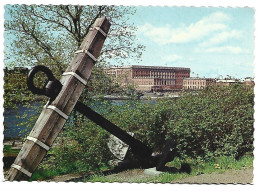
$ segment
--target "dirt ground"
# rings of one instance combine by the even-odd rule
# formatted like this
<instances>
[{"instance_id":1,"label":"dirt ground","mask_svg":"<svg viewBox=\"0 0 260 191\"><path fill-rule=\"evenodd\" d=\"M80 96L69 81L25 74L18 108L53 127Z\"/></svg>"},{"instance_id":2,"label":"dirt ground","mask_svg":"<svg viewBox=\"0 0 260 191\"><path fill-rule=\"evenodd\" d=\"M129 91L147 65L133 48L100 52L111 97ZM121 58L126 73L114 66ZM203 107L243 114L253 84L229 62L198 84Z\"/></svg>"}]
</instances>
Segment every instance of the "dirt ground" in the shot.
<instances>
[{"instance_id":1,"label":"dirt ground","mask_svg":"<svg viewBox=\"0 0 260 191\"><path fill-rule=\"evenodd\" d=\"M200 184L252 184L253 182L253 168L248 168L250 169L240 170L233 170L225 171L224 173L220 174L214 172L210 174L204 174L192 177L185 178L180 180L174 181L171 183L181 183Z\"/></svg>"},{"instance_id":2,"label":"dirt ground","mask_svg":"<svg viewBox=\"0 0 260 191\"><path fill-rule=\"evenodd\" d=\"M194 184L252 184L253 182L253 168L248 168L250 169L238 170L228 170L221 174L214 172L210 174L204 174L173 181L170 183ZM153 178L153 176L148 175L144 174L144 170L140 169L136 169L134 170L125 171L115 174L113 174L106 176L109 180L113 181L126 182L139 182L140 180L144 181ZM46 181L55 182L69 182L79 178L83 175L81 174L67 174L69 175L58 176Z\"/></svg>"},{"instance_id":3,"label":"dirt ground","mask_svg":"<svg viewBox=\"0 0 260 191\"><path fill-rule=\"evenodd\" d=\"M143 169L133 169L135 170L124 171L116 174L112 174L105 177L108 178L110 180L115 181L113 180L118 180L120 182L137 182L138 180L142 180L144 181L151 178L152 176L144 174Z\"/></svg>"},{"instance_id":4,"label":"dirt ground","mask_svg":"<svg viewBox=\"0 0 260 191\"><path fill-rule=\"evenodd\" d=\"M251 169L239 170L233 170L225 171L224 173L220 174L219 175L216 171L210 174L204 174L196 176L186 178L170 182L173 183L179 183L200 184L252 184L253 182L253 168L249 168ZM138 170L125 171L117 174L113 174L106 177L110 179L111 180L118 180L121 182L134 182L140 180L150 179L152 177L143 173L143 170L137 169Z\"/></svg>"}]
</instances>

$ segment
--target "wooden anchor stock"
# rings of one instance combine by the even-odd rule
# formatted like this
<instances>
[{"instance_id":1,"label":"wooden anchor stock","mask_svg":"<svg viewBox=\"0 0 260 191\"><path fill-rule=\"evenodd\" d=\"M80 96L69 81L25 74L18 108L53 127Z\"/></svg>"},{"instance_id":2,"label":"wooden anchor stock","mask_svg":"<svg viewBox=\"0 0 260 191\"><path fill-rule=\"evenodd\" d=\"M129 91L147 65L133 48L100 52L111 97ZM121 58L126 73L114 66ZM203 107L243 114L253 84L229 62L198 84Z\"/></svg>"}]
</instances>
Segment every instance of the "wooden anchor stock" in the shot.
<instances>
[{"instance_id":1,"label":"wooden anchor stock","mask_svg":"<svg viewBox=\"0 0 260 191\"><path fill-rule=\"evenodd\" d=\"M70 114L81 94L86 84L85 83L89 78L94 65L97 60L111 24L106 18L97 18L91 29L87 34L78 51L75 52L75 55L71 63L66 70L60 81L62 85L62 87L59 93L55 99L51 100L50 105L44 108L30 133L10 170L8 175L7 180L11 181L28 180L46 154L66 122L66 119Z\"/></svg>"},{"instance_id":2,"label":"wooden anchor stock","mask_svg":"<svg viewBox=\"0 0 260 191\"><path fill-rule=\"evenodd\" d=\"M174 143L171 141L167 143L162 154L156 156L152 156L152 150L144 144L138 140L137 140L114 124L79 101L78 100L90 76L93 67L98 57L110 27L109 21L105 18L98 18L93 25L92 30L90 30L80 47L75 56L63 75L60 81L56 80L49 69L43 66L37 66L29 72L27 81L28 87L33 93L50 97L50 101L45 106L23 146L9 172L7 180L11 181L18 180L28 180L44 157L58 135L65 123L73 108L121 140L130 146L132 152L138 156L144 165L148 167L157 166L157 170L163 168L164 164L169 161L169 156L172 156L172 150ZM33 84L34 75L39 71L44 72L47 76L49 81L45 88L46 89L38 89Z\"/></svg>"}]
</instances>

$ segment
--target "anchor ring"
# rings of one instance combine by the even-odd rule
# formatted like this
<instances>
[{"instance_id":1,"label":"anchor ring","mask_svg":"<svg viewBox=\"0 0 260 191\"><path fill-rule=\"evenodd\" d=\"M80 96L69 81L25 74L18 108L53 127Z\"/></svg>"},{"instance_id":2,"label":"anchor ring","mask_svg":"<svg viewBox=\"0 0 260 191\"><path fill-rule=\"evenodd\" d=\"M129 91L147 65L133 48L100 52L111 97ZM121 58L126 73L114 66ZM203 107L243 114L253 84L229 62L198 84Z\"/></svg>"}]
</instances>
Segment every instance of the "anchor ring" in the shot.
<instances>
[{"instance_id":1,"label":"anchor ring","mask_svg":"<svg viewBox=\"0 0 260 191\"><path fill-rule=\"evenodd\" d=\"M46 88L44 87L43 89L36 87L33 81L34 77L35 77L36 73L41 72L42 72L47 76L48 80L49 81L53 81L55 80L55 76L54 78L53 74L50 69L45 66L41 65L36 65L38 66L35 66L29 71L27 79L27 84L29 91L30 89L32 93L40 95L46 95Z\"/></svg>"}]
</instances>

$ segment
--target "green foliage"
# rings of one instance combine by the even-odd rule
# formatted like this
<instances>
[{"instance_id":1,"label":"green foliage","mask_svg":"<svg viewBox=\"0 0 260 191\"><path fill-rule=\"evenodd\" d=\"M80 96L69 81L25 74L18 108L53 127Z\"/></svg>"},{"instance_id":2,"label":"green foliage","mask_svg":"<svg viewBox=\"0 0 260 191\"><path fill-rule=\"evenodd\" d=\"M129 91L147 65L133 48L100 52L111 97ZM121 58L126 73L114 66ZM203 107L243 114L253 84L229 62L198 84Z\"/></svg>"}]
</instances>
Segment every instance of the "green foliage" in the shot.
<instances>
[{"instance_id":1,"label":"green foliage","mask_svg":"<svg viewBox=\"0 0 260 191\"><path fill-rule=\"evenodd\" d=\"M182 158L191 157L195 158L199 156L208 159L222 155L238 158L247 153L252 154L253 149L253 145L254 101L254 96L253 89L245 86L239 86L228 87L214 87L195 93L189 93L176 100L168 100L158 101L156 105L139 103L125 105L119 109L120 106L109 114L107 117L121 127L129 131L135 132L135 137L156 150L160 150L168 137L172 136L176 142L176 154Z\"/></svg>"},{"instance_id":2,"label":"green foliage","mask_svg":"<svg viewBox=\"0 0 260 191\"><path fill-rule=\"evenodd\" d=\"M221 156L235 158L237 159L246 155L252 155L253 149L253 124L254 120L253 115L254 96L252 88L242 86L220 87L214 87L195 93L188 93L182 97L176 99L158 100L155 105L151 102L146 103L136 100L129 101L122 105L114 105L109 101L92 102L91 107L124 130L130 132L135 132L134 137L147 145L157 151L161 150L167 138L173 137L176 142L176 155L182 160L189 158L197 159L200 162L210 161ZM108 161L113 158L110 153L106 145L108 136L108 133L98 126L82 116L78 115L76 120L65 127L64 136L70 139L69 144L65 146L63 152L56 154L60 162L71 163L76 162L82 164L82 168L88 170L96 170L101 166L106 166Z\"/></svg>"},{"instance_id":3,"label":"green foliage","mask_svg":"<svg viewBox=\"0 0 260 191\"><path fill-rule=\"evenodd\" d=\"M201 92L196 96L190 94L179 100L173 107L174 114L173 115L174 120L170 124L170 129L169 133L173 134L177 142L177 149L179 154L183 157L188 156L195 157L200 156L208 158L223 155L238 158L247 153L252 153L253 149L253 138L254 108L254 96L253 89L245 86L236 85L231 87L216 87L207 89Z\"/></svg>"},{"instance_id":4,"label":"green foliage","mask_svg":"<svg viewBox=\"0 0 260 191\"><path fill-rule=\"evenodd\" d=\"M108 160L112 159L111 153L107 151L107 145L106 141L108 137L108 133L104 130L86 118L81 115L75 115L76 111L73 111L71 119L65 126L62 135L64 138L64 142L61 147L58 147L52 151L56 162L50 165L57 167L57 166L61 167L70 164L76 165L76 167L71 170L80 172L83 171L97 171L108 166ZM102 105L95 105L96 108ZM102 109L98 110L102 112Z\"/></svg>"},{"instance_id":5,"label":"green foliage","mask_svg":"<svg viewBox=\"0 0 260 191\"><path fill-rule=\"evenodd\" d=\"M10 70L6 69L5 71L4 80L4 108L16 108L16 104L22 103L25 104L30 101L31 102L38 100L39 98L31 93L28 89L26 84L27 74L28 71L24 71L23 69L19 69Z\"/></svg>"},{"instance_id":6,"label":"green foliage","mask_svg":"<svg viewBox=\"0 0 260 191\"><path fill-rule=\"evenodd\" d=\"M143 178L124 178L116 176L111 177L107 177L103 175L98 175L100 174L90 176L83 178L82 182L119 182L142 183L169 183L185 178L195 176L202 174L209 174L213 172L222 173L227 170L239 170L253 167L253 157L251 156L242 157L240 160L236 160L230 157L221 156L221 157L215 159L207 162L203 161L199 161L195 159L190 159L188 158L184 160L177 157L171 162L166 165L175 167L179 169L181 166L181 164L188 162L191 166L192 170L191 174L183 173L162 173L157 177ZM215 168L218 163L220 168ZM127 174L132 174L130 169L130 172Z\"/></svg>"},{"instance_id":7,"label":"green foliage","mask_svg":"<svg viewBox=\"0 0 260 191\"><path fill-rule=\"evenodd\" d=\"M135 36L136 27L133 23L129 23L129 17L135 13L135 7L109 6L90 6L68 5L5 5L6 14L5 23L5 34L10 44L6 44L5 51L5 67L4 88L5 92L4 97L4 106L6 109L11 108L16 108L17 103L24 104L29 107L31 103L36 100L43 100L43 98L32 94L28 89L26 83L27 73L22 73L17 70L12 70L16 67L25 67L39 65L44 65L51 69L57 79L60 79L61 75L65 70L74 56L74 53L78 48L89 31L91 26L98 17L107 17L111 24L110 30L97 62L93 69L92 74L88 82L88 86L83 93L82 100L95 95L102 95L111 93L124 91L117 83L114 79L105 74L104 68L111 64L121 65L127 63L128 59L138 62L144 49L144 46L136 43ZM45 82L45 78L41 75L35 84L39 87ZM35 115L30 122L35 121ZM27 126L31 127L32 124Z\"/></svg>"},{"instance_id":8,"label":"green foliage","mask_svg":"<svg viewBox=\"0 0 260 191\"><path fill-rule=\"evenodd\" d=\"M52 156L48 158L48 162L45 160L38 168L33 174L29 181L34 181L45 180L53 177L56 176L70 173L71 172L77 172L77 171L79 168L77 164L78 163L67 163L66 165L62 165L61 163L58 165L54 166L56 159Z\"/></svg>"},{"instance_id":9,"label":"green foliage","mask_svg":"<svg viewBox=\"0 0 260 191\"><path fill-rule=\"evenodd\" d=\"M181 164L185 163L189 163L193 171L189 174L185 173L164 173L157 177L145 178L138 178L132 177L130 178L114 176L115 177L106 177L100 172L93 175L85 175L83 179L77 181L90 182L128 182L141 183L145 182L154 183L167 183L184 178L189 177L196 176L202 174L209 174L213 172L222 173L228 170L240 170L254 167L253 166L253 162L254 158L251 156L243 156L241 159L237 160L231 157L224 156L220 156L209 161L205 161L199 158L197 159L188 158L184 159L177 157L172 161L166 164L167 166L174 167L180 170ZM74 169L78 169L77 164L71 163L63 166L59 165L54 168L51 167L50 163L55 161L55 157L50 157L51 159L45 161L41 165L35 172L29 181L40 180L45 180L53 177L59 175L66 174L72 172L78 172ZM133 170L128 170L127 174L132 174L131 171Z\"/></svg>"},{"instance_id":10,"label":"green foliage","mask_svg":"<svg viewBox=\"0 0 260 191\"><path fill-rule=\"evenodd\" d=\"M4 145L4 149L3 150L4 154L10 155L9 154L11 155L14 154L18 154L20 150L18 149L12 149L12 146L10 145Z\"/></svg>"},{"instance_id":11,"label":"green foliage","mask_svg":"<svg viewBox=\"0 0 260 191\"><path fill-rule=\"evenodd\" d=\"M5 21L6 31L14 35L12 44L13 50L6 54L6 58L11 57L14 53L19 56L12 58L22 65L44 64L50 67L57 77L64 71L73 53L82 41L96 17L107 16L112 22L110 33L99 59L99 63L93 71L89 84L89 88L83 94L80 101L90 104L110 120L126 131L135 132L134 136L155 150L160 151L166 139L171 136L176 140L176 154L182 159L189 157L207 160L220 156L229 156L238 158L248 153L252 155L253 147L253 114L254 96L252 88L238 85L230 87L212 87L199 92L187 94L176 100L162 100L155 104L133 101L126 104L113 106L109 103L103 102L94 105L90 96L113 92L119 89L116 83L105 75L103 68L110 59L117 59L122 61L125 57L139 58L143 49L134 43L134 32L136 28L127 22L127 16L135 13L133 8L121 8L113 6L62 6L14 5L9 6L8 10L13 19ZM108 134L102 129L77 113L73 113L71 121L66 126L63 136L71 140L54 153L57 160L56 164L77 164L82 170L95 170L101 166L105 166L108 160L112 158L106 146ZM25 82L26 75L5 72L5 108L12 107L17 103L33 101L35 98L27 91ZM130 95L134 87L129 86ZM82 28L79 32L77 25Z\"/></svg>"},{"instance_id":12,"label":"green foliage","mask_svg":"<svg viewBox=\"0 0 260 191\"><path fill-rule=\"evenodd\" d=\"M12 146L10 145L4 145L3 151L4 155L4 157L16 157L20 151L20 149L12 149Z\"/></svg>"},{"instance_id":13,"label":"green foliage","mask_svg":"<svg viewBox=\"0 0 260 191\"><path fill-rule=\"evenodd\" d=\"M104 72L100 72L103 67L110 65L120 65L127 64L128 59L138 62L144 49L144 46L136 43L135 38L135 32L137 29L134 24L129 22L129 17L135 13L135 7L109 6L90 6L68 5L6 5L6 15L9 15L5 19L5 33L11 44L6 44L5 55L5 66L11 68L15 66L26 67L24 66L44 65L49 67L57 78L63 73L74 56L74 53L78 48L89 31L95 20L99 17L107 17L111 24L108 36L103 47L97 63L91 76L92 80L87 84L94 90L97 89L101 92L110 84L104 83L105 77Z\"/></svg>"},{"instance_id":14,"label":"green foliage","mask_svg":"<svg viewBox=\"0 0 260 191\"><path fill-rule=\"evenodd\" d=\"M91 78L88 84L89 88L85 90L80 98L82 102L89 104L96 110L123 129L135 133L134 137L148 145L156 151L160 151L166 139L171 136L176 140L176 154L182 159L189 157L200 160L210 160L215 157L224 156L238 158L253 152L253 130L254 99L253 88L237 85L229 87L212 87L199 92L185 94L182 98L158 101L155 105L151 103L143 103L139 101L131 101L123 105L113 105L109 102L93 102L92 96L119 91L119 87L114 81L105 75L103 68L111 62L116 62L120 65L126 58L139 59L144 47L135 43L135 26L128 22L128 17L135 13L134 7L101 6L47 5L8 5L6 9L10 17L5 19L5 30L10 35L12 43L8 46L11 51L6 52L5 65L12 68L15 62L22 66L33 66L39 64L47 65L54 73L57 78L62 74L73 56L73 52L77 49L97 17L106 16L112 24L109 34L98 62L92 73ZM54 151L55 161L48 163L57 169L63 166L69 167L64 172L76 170L98 170L98 168L107 166L107 161L112 157L106 145L108 133L79 114L73 112L71 120L66 125L62 135L69 140ZM13 107L18 103L28 103L37 99L26 88L26 75L22 75L11 72L5 72L5 79L4 108ZM130 84L128 93L132 94L134 88Z\"/></svg>"},{"instance_id":15,"label":"green foliage","mask_svg":"<svg viewBox=\"0 0 260 191\"><path fill-rule=\"evenodd\" d=\"M97 62L93 70L87 87L82 94L81 101L87 101L86 99L95 95L102 95L114 92L121 92L122 89L113 78L109 77L104 71L104 68L111 64L122 65L127 64L128 58L137 62L140 58L145 46L136 43L135 38L135 32L137 29L135 25L129 22L129 17L135 13L135 7L109 6L90 6L68 5L5 5L6 16L5 23L5 34L10 44L6 44L5 51L5 64L4 105L5 109L12 108L16 108L18 103L31 107L30 105L34 100L46 102L43 98L32 94L28 89L26 83L27 72L23 73L15 69L17 67L25 67L39 65L44 65L51 69L57 79L60 79L61 75L65 70L74 56L74 53L78 48L89 31L95 20L99 17L106 17L110 21L111 25L108 35ZM46 80L40 73L35 85L38 87L42 86ZM26 122L29 129L34 124L37 114ZM77 117L75 112L74 117L75 124ZM26 116L16 116L23 118Z\"/></svg>"}]
</instances>

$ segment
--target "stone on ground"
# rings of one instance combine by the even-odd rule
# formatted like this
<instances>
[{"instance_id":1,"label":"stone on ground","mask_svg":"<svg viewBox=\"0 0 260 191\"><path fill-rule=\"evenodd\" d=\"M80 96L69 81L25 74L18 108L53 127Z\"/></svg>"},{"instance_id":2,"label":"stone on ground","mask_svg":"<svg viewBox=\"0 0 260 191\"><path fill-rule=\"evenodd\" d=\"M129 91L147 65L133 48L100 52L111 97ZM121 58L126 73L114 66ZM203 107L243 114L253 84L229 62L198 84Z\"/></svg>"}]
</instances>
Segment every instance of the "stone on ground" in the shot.
<instances>
[{"instance_id":1,"label":"stone on ground","mask_svg":"<svg viewBox=\"0 0 260 191\"><path fill-rule=\"evenodd\" d=\"M144 171L144 174L152 176L157 176L162 173L164 172L158 171L157 172L156 167L152 168L146 169Z\"/></svg>"}]
</instances>

